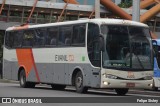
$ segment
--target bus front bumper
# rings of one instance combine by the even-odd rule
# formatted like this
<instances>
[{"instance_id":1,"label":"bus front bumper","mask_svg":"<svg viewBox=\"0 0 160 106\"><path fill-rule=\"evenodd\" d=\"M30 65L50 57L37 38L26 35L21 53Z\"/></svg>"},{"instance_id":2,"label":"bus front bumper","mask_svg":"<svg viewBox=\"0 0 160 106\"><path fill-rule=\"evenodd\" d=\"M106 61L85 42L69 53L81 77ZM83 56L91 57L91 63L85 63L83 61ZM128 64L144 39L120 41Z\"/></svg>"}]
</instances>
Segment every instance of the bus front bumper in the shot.
<instances>
[{"instance_id":1,"label":"bus front bumper","mask_svg":"<svg viewBox=\"0 0 160 106\"><path fill-rule=\"evenodd\" d=\"M107 78L101 81L101 88L133 88L138 89L136 88L141 89L153 89L153 79L149 80L125 80L113 79L109 79Z\"/></svg>"}]
</instances>

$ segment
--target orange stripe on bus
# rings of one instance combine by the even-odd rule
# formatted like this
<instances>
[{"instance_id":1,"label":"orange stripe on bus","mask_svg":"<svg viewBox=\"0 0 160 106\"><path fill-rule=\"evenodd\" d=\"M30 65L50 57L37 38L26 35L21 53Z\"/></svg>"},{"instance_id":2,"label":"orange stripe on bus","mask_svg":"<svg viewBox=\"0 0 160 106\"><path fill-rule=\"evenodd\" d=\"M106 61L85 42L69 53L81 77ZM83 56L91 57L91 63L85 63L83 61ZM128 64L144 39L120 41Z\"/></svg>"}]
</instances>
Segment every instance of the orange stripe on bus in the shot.
<instances>
[{"instance_id":1,"label":"orange stripe on bus","mask_svg":"<svg viewBox=\"0 0 160 106\"><path fill-rule=\"evenodd\" d=\"M40 82L40 80L37 69L35 63L33 55L32 49L16 49L17 58L18 60L19 66L24 66L26 75L27 78L32 68L34 68L35 73L36 75L36 79L37 77L38 82Z\"/></svg>"},{"instance_id":2,"label":"orange stripe on bus","mask_svg":"<svg viewBox=\"0 0 160 106\"><path fill-rule=\"evenodd\" d=\"M31 48L31 57L33 64L33 65L35 72L38 82L40 82L40 78L39 77L37 68L35 62L32 50Z\"/></svg>"},{"instance_id":3,"label":"orange stripe on bus","mask_svg":"<svg viewBox=\"0 0 160 106\"><path fill-rule=\"evenodd\" d=\"M18 26L14 28L13 29L13 30L17 30L28 29L29 25L26 25L22 26Z\"/></svg>"}]
</instances>

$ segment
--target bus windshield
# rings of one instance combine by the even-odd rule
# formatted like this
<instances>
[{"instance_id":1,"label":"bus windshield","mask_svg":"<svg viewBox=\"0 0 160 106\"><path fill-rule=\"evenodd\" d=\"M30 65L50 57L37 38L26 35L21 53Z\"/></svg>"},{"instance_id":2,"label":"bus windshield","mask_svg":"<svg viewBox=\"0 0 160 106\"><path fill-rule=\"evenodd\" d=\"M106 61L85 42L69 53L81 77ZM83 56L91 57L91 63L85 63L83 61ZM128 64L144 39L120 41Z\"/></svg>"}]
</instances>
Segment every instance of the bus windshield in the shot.
<instances>
[{"instance_id":1,"label":"bus windshield","mask_svg":"<svg viewBox=\"0 0 160 106\"><path fill-rule=\"evenodd\" d=\"M148 28L133 26L129 26L105 25L101 25L101 32L104 36L105 40L105 49L103 53L103 67L115 69L120 69L132 71L133 70L151 70L153 66L152 52L151 47L151 39L150 35L149 30Z\"/></svg>"}]
</instances>

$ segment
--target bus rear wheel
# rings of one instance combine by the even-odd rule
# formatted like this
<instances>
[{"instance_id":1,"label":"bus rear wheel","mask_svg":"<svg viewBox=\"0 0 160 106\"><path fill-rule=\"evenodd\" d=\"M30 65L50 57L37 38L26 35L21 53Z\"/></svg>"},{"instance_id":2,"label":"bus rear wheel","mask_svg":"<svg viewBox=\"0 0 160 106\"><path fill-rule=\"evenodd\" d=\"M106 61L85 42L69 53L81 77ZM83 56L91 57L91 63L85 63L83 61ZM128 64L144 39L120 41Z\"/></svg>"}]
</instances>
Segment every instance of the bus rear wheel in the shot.
<instances>
[{"instance_id":1,"label":"bus rear wheel","mask_svg":"<svg viewBox=\"0 0 160 106\"><path fill-rule=\"evenodd\" d=\"M66 85L61 85L53 84L51 85L52 89L57 90L64 90L66 87Z\"/></svg>"},{"instance_id":2,"label":"bus rear wheel","mask_svg":"<svg viewBox=\"0 0 160 106\"><path fill-rule=\"evenodd\" d=\"M76 74L75 81L76 92L81 93L86 93L88 89L88 87L84 87L83 84L83 76L81 72L80 71Z\"/></svg>"},{"instance_id":3,"label":"bus rear wheel","mask_svg":"<svg viewBox=\"0 0 160 106\"><path fill-rule=\"evenodd\" d=\"M118 95L123 96L121 95L126 95L126 93L127 93L129 89L127 88L116 88L115 90L117 94Z\"/></svg>"},{"instance_id":4,"label":"bus rear wheel","mask_svg":"<svg viewBox=\"0 0 160 106\"><path fill-rule=\"evenodd\" d=\"M21 70L19 78L20 78L20 82L19 80L20 84L20 87L25 88L34 88L35 87L35 83L29 82L26 81L26 75L24 70Z\"/></svg>"}]
</instances>

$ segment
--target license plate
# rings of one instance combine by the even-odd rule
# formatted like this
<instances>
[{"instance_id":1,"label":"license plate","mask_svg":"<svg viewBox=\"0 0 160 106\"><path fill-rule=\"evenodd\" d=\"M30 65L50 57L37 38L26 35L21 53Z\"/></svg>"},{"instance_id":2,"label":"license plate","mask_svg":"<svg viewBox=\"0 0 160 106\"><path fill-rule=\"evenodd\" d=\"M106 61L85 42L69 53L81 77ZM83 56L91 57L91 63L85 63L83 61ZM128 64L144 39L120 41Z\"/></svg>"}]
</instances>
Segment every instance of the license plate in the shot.
<instances>
[{"instance_id":1,"label":"license plate","mask_svg":"<svg viewBox=\"0 0 160 106\"><path fill-rule=\"evenodd\" d=\"M135 87L135 83L126 83L126 87Z\"/></svg>"}]
</instances>

